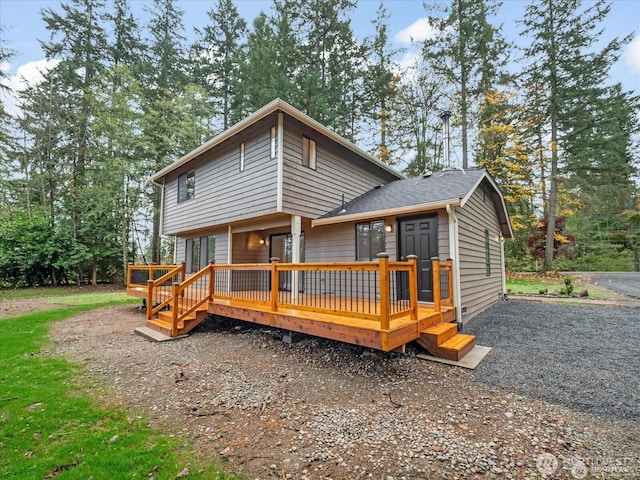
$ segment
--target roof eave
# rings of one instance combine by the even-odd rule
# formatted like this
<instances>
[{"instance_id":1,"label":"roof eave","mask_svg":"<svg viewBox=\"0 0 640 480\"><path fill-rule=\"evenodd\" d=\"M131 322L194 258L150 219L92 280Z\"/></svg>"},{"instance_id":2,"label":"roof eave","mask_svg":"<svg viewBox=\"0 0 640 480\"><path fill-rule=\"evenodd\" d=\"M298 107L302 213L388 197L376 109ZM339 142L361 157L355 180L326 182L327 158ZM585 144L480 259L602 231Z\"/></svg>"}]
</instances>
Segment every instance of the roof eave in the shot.
<instances>
[{"instance_id":1,"label":"roof eave","mask_svg":"<svg viewBox=\"0 0 640 480\"><path fill-rule=\"evenodd\" d=\"M219 134L153 175L152 180L155 184L163 177L219 144L230 138L268 115L277 111L281 111L312 128L337 143L360 156L399 179L406 178L403 174L385 164L347 140L282 100L277 98L252 114Z\"/></svg>"},{"instance_id":2,"label":"roof eave","mask_svg":"<svg viewBox=\"0 0 640 480\"><path fill-rule=\"evenodd\" d=\"M420 204L401 207L350 214L312 220L312 227L342 223L369 219L410 214L441 209L446 208L447 205L454 206L460 205L460 198L454 198L436 202L432 202Z\"/></svg>"}]
</instances>

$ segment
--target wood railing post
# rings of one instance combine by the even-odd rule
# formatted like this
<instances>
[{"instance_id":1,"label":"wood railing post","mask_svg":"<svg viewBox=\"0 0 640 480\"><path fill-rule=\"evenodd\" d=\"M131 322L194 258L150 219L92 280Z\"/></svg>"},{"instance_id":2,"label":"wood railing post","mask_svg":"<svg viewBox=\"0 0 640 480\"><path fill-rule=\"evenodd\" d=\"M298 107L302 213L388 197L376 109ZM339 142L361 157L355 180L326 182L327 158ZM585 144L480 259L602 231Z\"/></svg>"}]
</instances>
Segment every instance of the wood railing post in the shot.
<instances>
[{"instance_id":1,"label":"wood railing post","mask_svg":"<svg viewBox=\"0 0 640 480\"><path fill-rule=\"evenodd\" d=\"M447 260L448 264L448 296L449 306L453 306L454 293L453 290L454 286L453 277L453 262L452 258Z\"/></svg>"},{"instance_id":2,"label":"wood railing post","mask_svg":"<svg viewBox=\"0 0 640 480\"><path fill-rule=\"evenodd\" d=\"M279 273L277 267L280 260L277 256L270 258L271 264L271 308L272 312L276 312L277 308L279 292Z\"/></svg>"},{"instance_id":3,"label":"wood railing post","mask_svg":"<svg viewBox=\"0 0 640 480\"><path fill-rule=\"evenodd\" d=\"M410 265L409 276L409 295L411 314L411 320L418 320L418 294L417 271L417 255L408 255L407 259Z\"/></svg>"},{"instance_id":4,"label":"wood railing post","mask_svg":"<svg viewBox=\"0 0 640 480\"><path fill-rule=\"evenodd\" d=\"M154 281L148 279L147 282L147 320L151 320L153 307L153 299Z\"/></svg>"},{"instance_id":5,"label":"wood railing post","mask_svg":"<svg viewBox=\"0 0 640 480\"><path fill-rule=\"evenodd\" d=\"M436 312L441 312L441 304L440 273L440 264L439 257L432 257L432 266L433 284L432 288L433 296L434 308Z\"/></svg>"},{"instance_id":6,"label":"wood railing post","mask_svg":"<svg viewBox=\"0 0 640 480\"><path fill-rule=\"evenodd\" d=\"M214 289L215 275L215 263L213 260L209 265L210 272L209 285L209 301L213 301L214 297L215 287Z\"/></svg>"},{"instance_id":7,"label":"wood railing post","mask_svg":"<svg viewBox=\"0 0 640 480\"><path fill-rule=\"evenodd\" d=\"M177 320L179 312L179 298L178 291L180 286L180 282L174 282L173 287L172 309L172 332L171 337L177 337L178 326L177 325Z\"/></svg>"},{"instance_id":8,"label":"wood railing post","mask_svg":"<svg viewBox=\"0 0 640 480\"><path fill-rule=\"evenodd\" d=\"M390 327L390 323L389 318L390 314L389 281L389 254L385 252L381 252L377 256L379 259L379 272L380 294L380 315L381 331L388 331Z\"/></svg>"},{"instance_id":9,"label":"wood railing post","mask_svg":"<svg viewBox=\"0 0 640 480\"><path fill-rule=\"evenodd\" d=\"M186 278L186 262L182 262L181 264L180 277L180 282L184 282Z\"/></svg>"}]
</instances>

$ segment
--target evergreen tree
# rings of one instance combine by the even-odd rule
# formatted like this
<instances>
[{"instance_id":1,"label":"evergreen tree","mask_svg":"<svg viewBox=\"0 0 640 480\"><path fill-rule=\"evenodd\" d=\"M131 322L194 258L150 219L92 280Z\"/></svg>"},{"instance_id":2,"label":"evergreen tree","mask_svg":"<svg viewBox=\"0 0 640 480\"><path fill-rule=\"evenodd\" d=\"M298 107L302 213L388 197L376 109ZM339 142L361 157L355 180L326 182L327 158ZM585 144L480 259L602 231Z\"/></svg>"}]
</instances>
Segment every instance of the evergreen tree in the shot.
<instances>
[{"instance_id":1,"label":"evergreen tree","mask_svg":"<svg viewBox=\"0 0 640 480\"><path fill-rule=\"evenodd\" d=\"M389 143L388 132L391 121L391 116L398 92L397 87L398 77L393 73L398 67L392 58L400 52L389 47L388 22L389 14L381 1L377 11L377 17L373 22L376 32L374 37L370 41L368 47L371 63L365 73L364 88L363 109L369 119L375 124L379 134L379 139L376 143L374 150L377 157L382 161L389 164L394 164L393 151Z\"/></svg>"},{"instance_id":2,"label":"evergreen tree","mask_svg":"<svg viewBox=\"0 0 640 480\"><path fill-rule=\"evenodd\" d=\"M574 165L586 150L575 133L585 130L585 111L595 108L602 96L609 70L621 47L629 38L622 40L614 39L599 51L594 48L602 32L597 29L610 10L610 6L600 0L583 7L581 0L544 0L534 2L527 6L523 33L532 37L531 45L525 49L525 57L528 62L526 73L528 85L535 87L536 110L545 114L542 121L547 124L550 137L550 166L548 170L547 230L544 270L550 270L553 266L560 167L567 166L567 173L571 173L572 167L567 161L571 160ZM540 96L540 86L544 86L544 96ZM607 148L601 144L600 149Z\"/></svg>"},{"instance_id":3,"label":"evergreen tree","mask_svg":"<svg viewBox=\"0 0 640 480\"><path fill-rule=\"evenodd\" d=\"M214 107L219 111L222 118L222 128L226 130L231 124L240 120L241 90L241 83L240 66L243 61L245 46L243 42L247 34L247 28L245 20L241 18L232 0L218 0L215 6L208 11L210 23L201 30L196 29L199 38L192 48L192 55L195 66L194 73L198 83L204 87L214 103Z\"/></svg>"},{"instance_id":4,"label":"evergreen tree","mask_svg":"<svg viewBox=\"0 0 640 480\"><path fill-rule=\"evenodd\" d=\"M175 98L183 89L188 79L185 71L184 30L182 19L183 11L177 8L174 0L154 0L148 27L150 50L144 69L144 76L145 87L143 107L145 113L142 125L145 141L145 153L149 175L155 173L166 166L179 155L187 152L177 152L174 138L175 126L181 113L176 110ZM149 194L152 206L151 262L160 263L161 246L160 241L160 214L161 192L159 186L153 185Z\"/></svg>"},{"instance_id":5,"label":"evergreen tree","mask_svg":"<svg viewBox=\"0 0 640 480\"><path fill-rule=\"evenodd\" d=\"M461 128L462 168L469 168L470 131L473 119L483 95L494 85L505 62L506 46L499 29L489 23L489 17L495 14L499 4L491 0L451 0L449 7L439 14L428 16L430 23L437 31L437 36L424 40L423 55L433 72L452 88L450 99L456 107Z\"/></svg>"}]
</instances>

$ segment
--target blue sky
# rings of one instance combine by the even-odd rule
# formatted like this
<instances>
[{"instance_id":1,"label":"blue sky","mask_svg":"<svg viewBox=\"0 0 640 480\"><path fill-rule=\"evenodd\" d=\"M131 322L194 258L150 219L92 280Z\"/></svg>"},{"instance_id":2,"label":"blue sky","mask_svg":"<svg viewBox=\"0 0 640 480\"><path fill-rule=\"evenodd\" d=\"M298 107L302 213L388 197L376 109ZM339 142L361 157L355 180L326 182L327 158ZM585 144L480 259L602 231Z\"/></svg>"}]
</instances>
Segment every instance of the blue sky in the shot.
<instances>
[{"instance_id":1,"label":"blue sky","mask_svg":"<svg viewBox=\"0 0 640 480\"><path fill-rule=\"evenodd\" d=\"M60 1L38 0L0 0L0 23L5 29L3 36L9 47L17 52L10 65L0 66L10 77L10 85L14 88L22 88L23 84L18 77L22 76L32 81L38 79L38 70L47 67L39 42L49 37L39 12L44 8L59 9ZM626 89L640 91L640 0L613 0L611 13L603 25L606 39L625 35L635 31L637 35L611 71L612 81L620 81ZM404 54L410 58L419 48L408 40L425 35L428 31L420 21L425 15L422 0L384 0L391 17L389 21L391 37L397 47L408 49ZM516 22L522 18L528 0L504 0L496 22L502 24L505 37L516 44L522 44L528 40L519 37L520 26ZM185 11L184 22L187 38L193 40L193 27L203 27L208 19L206 12L215 2L204 0L180 0L177 5ZM351 20L353 30L358 39L371 35L373 31L372 21L375 17L379 2L375 0L360 0ZM268 12L272 2L268 0L235 0L239 11L249 24L261 10ZM139 0L130 0L135 15L143 25L148 15L143 7L151 1Z\"/></svg>"}]
</instances>

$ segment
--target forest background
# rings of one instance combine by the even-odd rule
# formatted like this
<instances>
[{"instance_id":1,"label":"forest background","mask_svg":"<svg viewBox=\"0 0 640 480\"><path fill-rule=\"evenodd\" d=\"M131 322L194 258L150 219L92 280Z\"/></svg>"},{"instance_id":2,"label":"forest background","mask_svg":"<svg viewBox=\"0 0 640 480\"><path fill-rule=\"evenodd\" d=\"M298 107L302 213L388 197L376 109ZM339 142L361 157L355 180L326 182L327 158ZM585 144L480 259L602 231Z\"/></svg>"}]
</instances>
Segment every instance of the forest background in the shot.
<instances>
[{"instance_id":1,"label":"forest background","mask_svg":"<svg viewBox=\"0 0 640 480\"><path fill-rule=\"evenodd\" d=\"M145 1L145 21L138 20L127 0L70 0L40 11L48 35L38 39L49 63L38 80L12 92L7 69L0 68L0 89L13 103L0 104L0 287L121 280L129 262L172 262L172 241L159 236L159 192L149 181L149 176L278 96L409 176L445 168L440 114L451 110L455 168L485 167L503 189L515 237L506 244L508 270L638 270L640 242L639 164L640 100L636 92L611 79L610 71L633 39L633 32L608 32L604 26L612 5L606 1L536 0L527 4L517 25L518 39L506 38L500 19L501 3L491 0L457 0L425 3L421 22L415 25L417 52L410 58L390 40L388 7L379 3L370 37L357 38L351 25L357 2L349 0L274 0L267 13L259 13L249 25L232 0L211 1L207 17L188 35L178 0ZM7 25L1 25L0 66L9 64L18 50L7 39Z\"/></svg>"}]
</instances>

